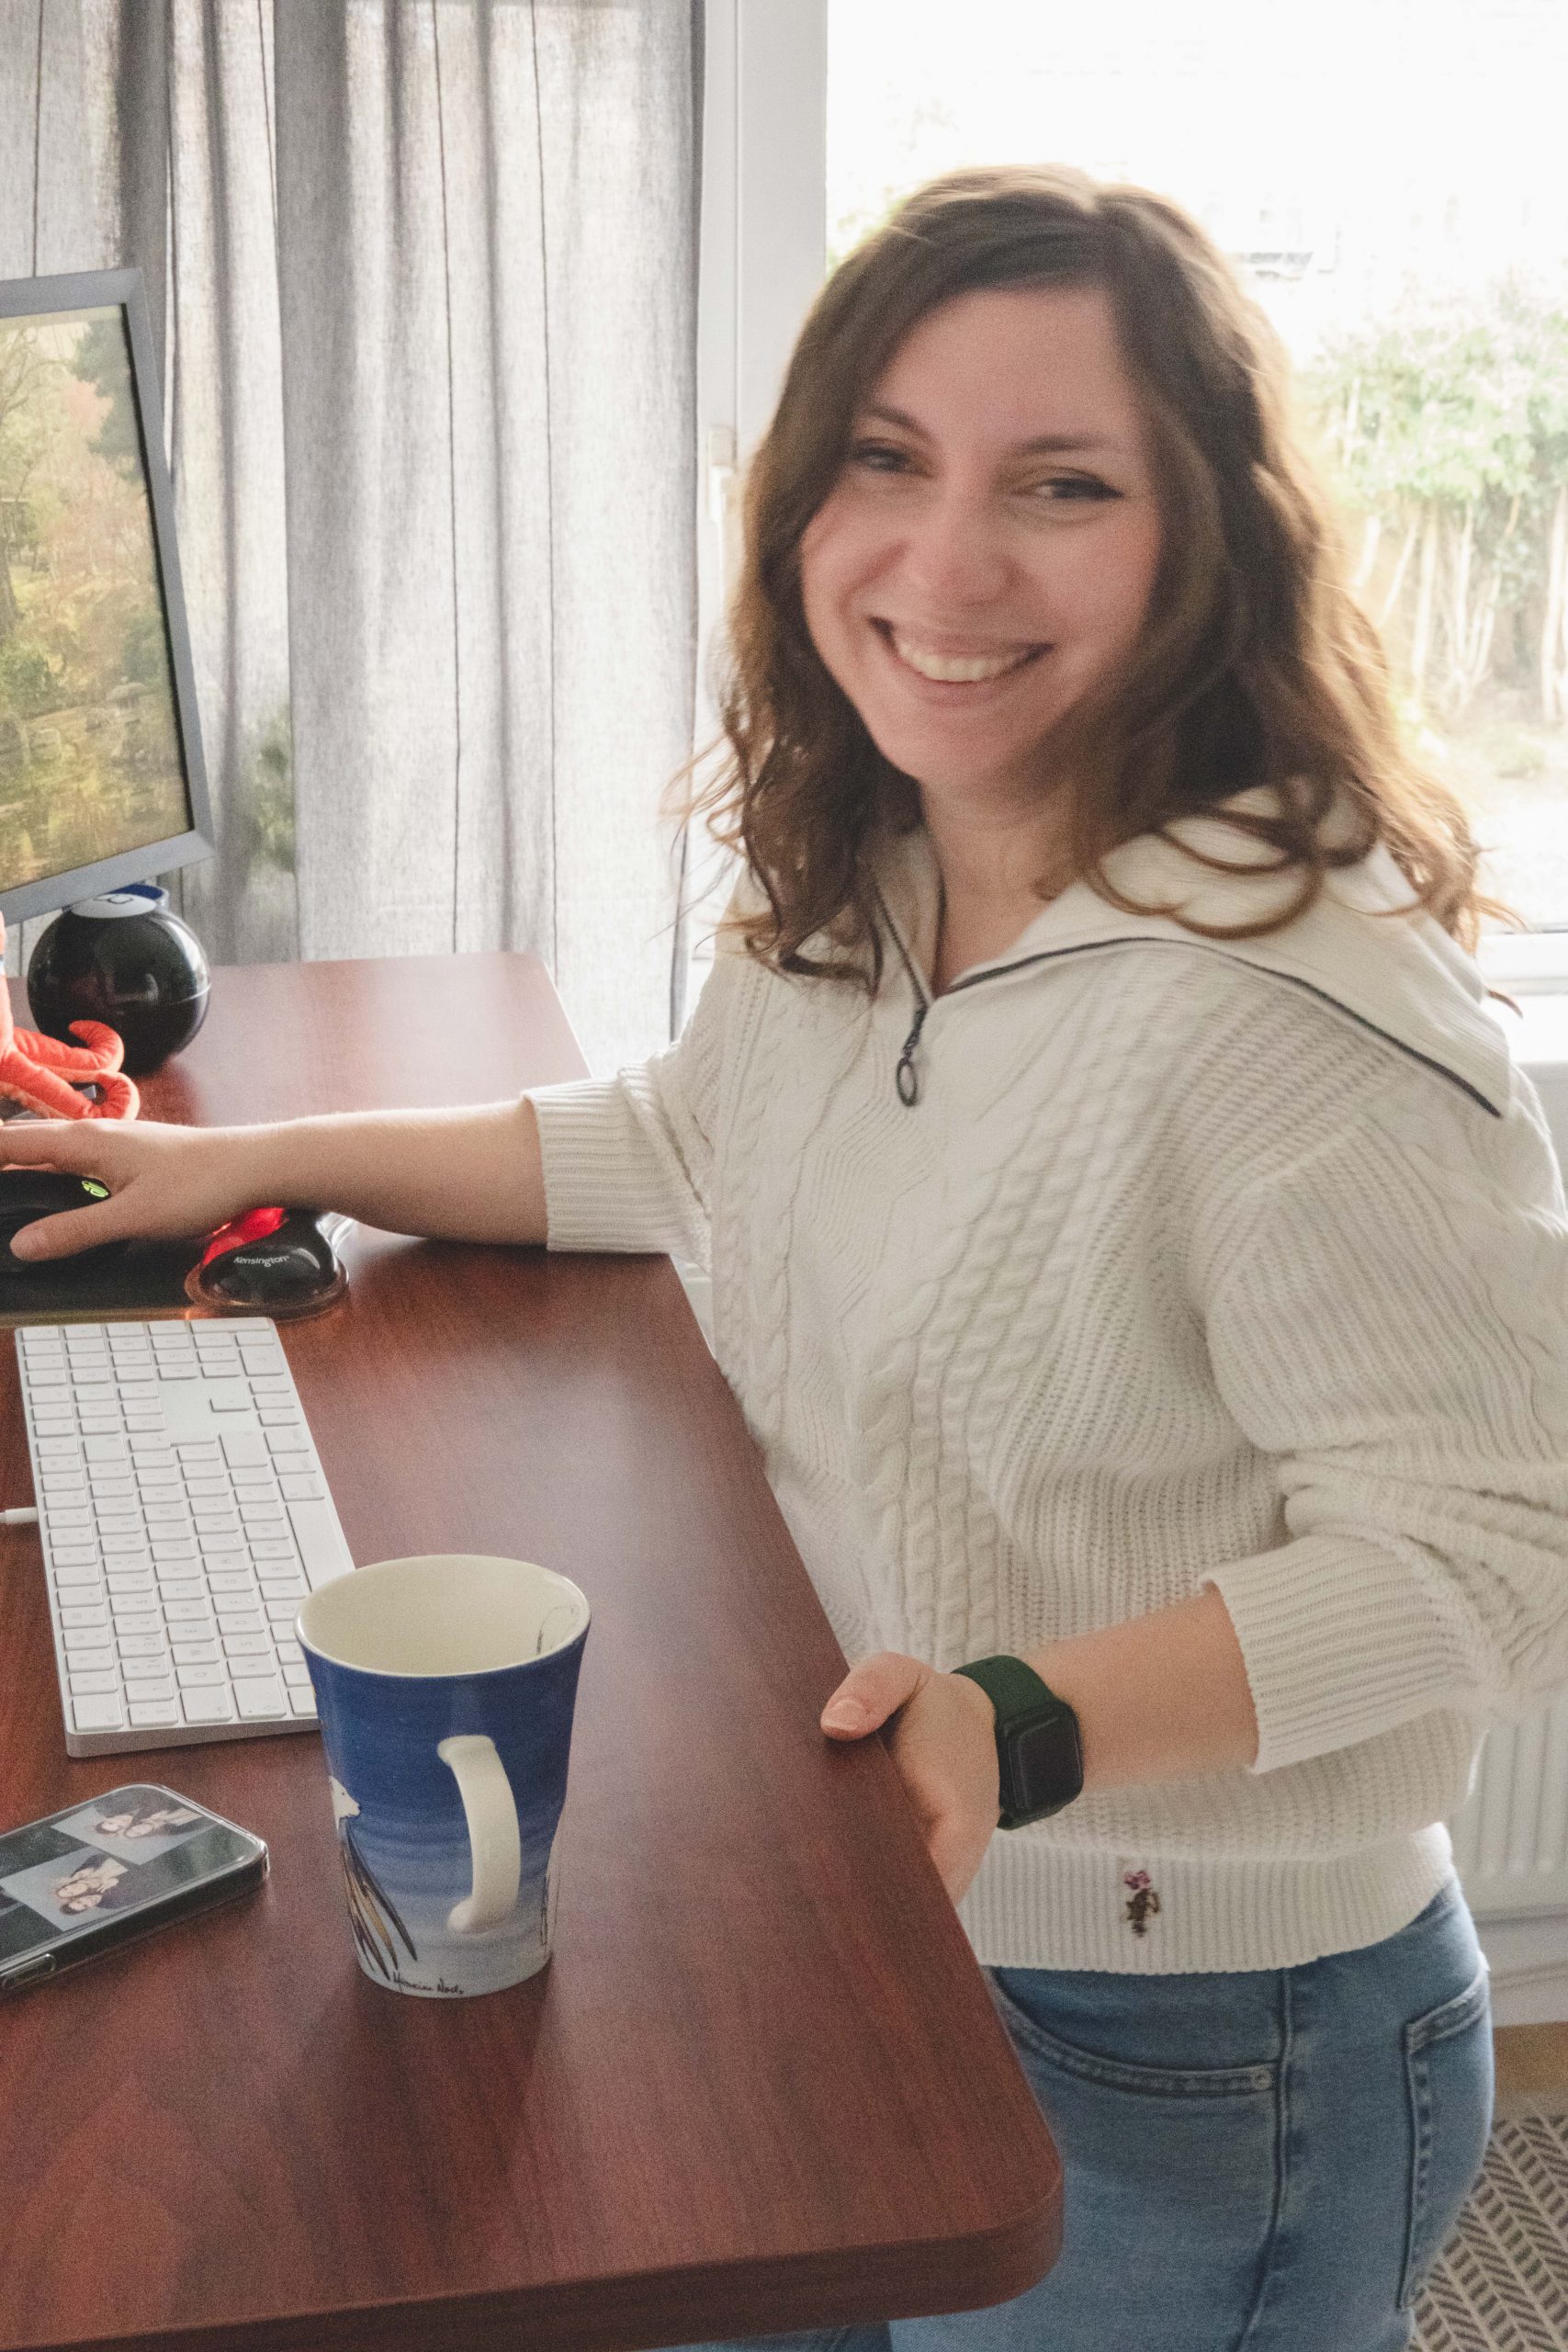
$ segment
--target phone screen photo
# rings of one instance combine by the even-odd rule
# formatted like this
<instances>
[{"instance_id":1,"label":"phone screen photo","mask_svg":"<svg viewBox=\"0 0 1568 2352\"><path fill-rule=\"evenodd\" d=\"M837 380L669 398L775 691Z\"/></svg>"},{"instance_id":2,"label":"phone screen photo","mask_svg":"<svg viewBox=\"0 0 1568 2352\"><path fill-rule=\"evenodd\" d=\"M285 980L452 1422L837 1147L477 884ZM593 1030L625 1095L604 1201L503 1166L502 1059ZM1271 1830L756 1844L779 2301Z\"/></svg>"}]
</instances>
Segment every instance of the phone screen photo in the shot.
<instances>
[{"instance_id":1,"label":"phone screen photo","mask_svg":"<svg viewBox=\"0 0 1568 2352\"><path fill-rule=\"evenodd\" d=\"M194 1910L210 1906L259 1883L267 1868L267 1850L262 1840L164 1787L140 1783L125 1786L22 1827L0 1834L0 1994L36 1981Z\"/></svg>"}]
</instances>

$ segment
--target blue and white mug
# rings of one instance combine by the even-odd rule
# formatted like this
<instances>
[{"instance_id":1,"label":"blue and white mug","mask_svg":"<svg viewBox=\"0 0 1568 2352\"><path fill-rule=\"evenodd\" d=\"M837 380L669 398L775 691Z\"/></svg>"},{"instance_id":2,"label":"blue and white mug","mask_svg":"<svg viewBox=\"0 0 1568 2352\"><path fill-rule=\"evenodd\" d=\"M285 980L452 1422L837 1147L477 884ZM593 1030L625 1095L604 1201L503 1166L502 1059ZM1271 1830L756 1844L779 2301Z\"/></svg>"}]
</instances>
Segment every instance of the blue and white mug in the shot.
<instances>
[{"instance_id":1,"label":"blue and white mug","mask_svg":"<svg viewBox=\"0 0 1568 2352\"><path fill-rule=\"evenodd\" d=\"M576 1690L591 1614L586 1596L570 1579L536 1565L488 1556L448 1555L386 1561L344 1576L310 1595L296 1621L319 1707L353 1935L361 1968L376 1984L405 1993L447 1998L497 1991L536 1974L550 1958L557 1889L552 1857L565 1797Z\"/></svg>"}]
</instances>

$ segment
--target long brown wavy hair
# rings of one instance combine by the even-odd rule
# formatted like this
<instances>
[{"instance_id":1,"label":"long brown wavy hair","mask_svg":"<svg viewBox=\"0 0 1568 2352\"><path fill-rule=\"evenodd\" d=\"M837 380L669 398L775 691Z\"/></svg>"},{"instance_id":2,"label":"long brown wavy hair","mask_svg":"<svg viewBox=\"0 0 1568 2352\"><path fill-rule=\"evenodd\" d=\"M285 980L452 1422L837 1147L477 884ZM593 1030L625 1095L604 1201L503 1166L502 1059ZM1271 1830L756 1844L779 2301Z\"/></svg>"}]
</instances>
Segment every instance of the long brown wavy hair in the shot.
<instances>
[{"instance_id":1,"label":"long brown wavy hair","mask_svg":"<svg viewBox=\"0 0 1568 2352\"><path fill-rule=\"evenodd\" d=\"M883 951L865 845L876 826L906 831L919 820L915 783L888 763L816 651L804 616L798 568L802 536L840 477L858 414L902 338L936 307L975 289L1034 286L1103 288L1151 436L1163 542L1143 639L1129 665L1052 729L1053 766L1075 778L1067 809L1066 870L1124 912L1170 914L1205 938L1250 938L1284 927L1315 901L1327 874L1385 842L1415 896L1465 948L1474 950L1483 914L1510 915L1475 887L1480 852L1455 796L1416 765L1400 741L1382 643L1349 590L1337 518L1291 423L1287 360L1274 332L1202 230L1174 203L1134 186L1102 186L1067 167L960 170L916 191L828 279L801 332L772 422L750 465L743 499L743 552L716 699L724 734L685 774L728 748L684 807L743 858L763 903L729 920L749 953L777 969L880 983ZM1122 896L1101 870L1108 853L1142 833L1161 834L1211 871L1258 870L1258 850L1232 865L1168 832L1174 820L1206 811L1272 854L1267 870L1300 874L1295 899L1267 919L1220 930ZM1275 786L1277 815L1215 808L1228 796L1258 785Z\"/></svg>"}]
</instances>

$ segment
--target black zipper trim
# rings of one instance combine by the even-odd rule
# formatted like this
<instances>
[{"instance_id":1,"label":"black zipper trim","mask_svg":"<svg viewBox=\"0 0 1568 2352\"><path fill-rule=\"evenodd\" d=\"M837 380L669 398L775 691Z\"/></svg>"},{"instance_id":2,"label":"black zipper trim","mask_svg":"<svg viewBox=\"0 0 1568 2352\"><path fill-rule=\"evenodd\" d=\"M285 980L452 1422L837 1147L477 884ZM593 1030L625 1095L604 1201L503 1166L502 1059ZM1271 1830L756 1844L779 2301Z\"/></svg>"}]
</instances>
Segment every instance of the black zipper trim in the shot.
<instances>
[{"instance_id":1,"label":"black zipper trim","mask_svg":"<svg viewBox=\"0 0 1568 2352\"><path fill-rule=\"evenodd\" d=\"M1227 960L1298 988L1460 1089L1491 1115L1500 1119L1504 1115L1483 1093L1445 1064L1423 1053L1309 981L1226 955L1224 948L1195 937L1189 942L1155 938L1141 933L1114 936L1041 952L1010 964L991 967L953 983L942 995L950 997L1040 964L1112 946L1133 944L1191 948L1222 956ZM912 1109L919 1098L919 1076L914 1058L925 1022L933 1002L878 891L879 902L919 1003L917 1017L902 1048L896 1069L896 1085L901 1102Z\"/></svg>"},{"instance_id":2,"label":"black zipper trim","mask_svg":"<svg viewBox=\"0 0 1568 2352\"><path fill-rule=\"evenodd\" d=\"M919 1102L919 1080L914 1058L922 1028L931 1008L931 1000L927 999L919 1007L914 1023L901 1050L896 1069L896 1087L900 1102L908 1108L912 1108Z\"/></svg>"}]
</instances>

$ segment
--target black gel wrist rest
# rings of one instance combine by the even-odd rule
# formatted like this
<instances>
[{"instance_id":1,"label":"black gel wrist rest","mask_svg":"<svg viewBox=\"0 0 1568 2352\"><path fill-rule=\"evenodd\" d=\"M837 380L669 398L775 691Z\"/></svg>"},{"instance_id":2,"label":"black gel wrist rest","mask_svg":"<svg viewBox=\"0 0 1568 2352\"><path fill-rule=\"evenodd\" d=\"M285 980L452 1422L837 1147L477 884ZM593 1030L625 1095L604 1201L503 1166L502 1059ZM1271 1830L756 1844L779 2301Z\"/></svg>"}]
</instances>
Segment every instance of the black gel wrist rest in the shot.
<instances>
[{"instance_id":1,"label":"black gel wrist rest","mask_svg":"<svg viewBox=\"0 0 1568 2352\"><path fill-rule=\"evenodd\" d=\"M171 1313L189 1316L192 1311L184 1283L206 1244L201 1238L170 1240L134 1240L116 1257L72 1271L73 1260L59 1260L36 1266L24 1272L0 1272L0 1329L38 1321L99 1320Z\"/></svg>"}]
</instances>

